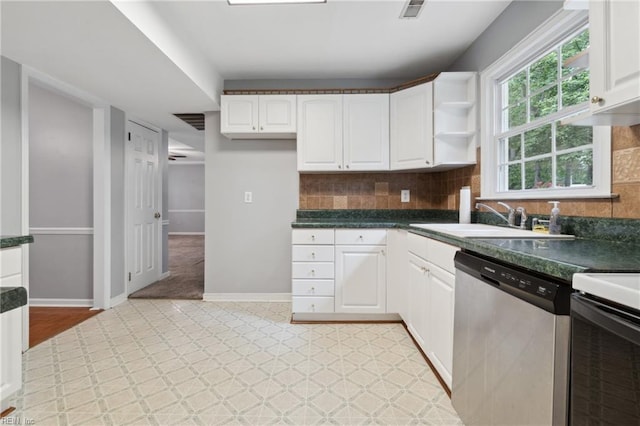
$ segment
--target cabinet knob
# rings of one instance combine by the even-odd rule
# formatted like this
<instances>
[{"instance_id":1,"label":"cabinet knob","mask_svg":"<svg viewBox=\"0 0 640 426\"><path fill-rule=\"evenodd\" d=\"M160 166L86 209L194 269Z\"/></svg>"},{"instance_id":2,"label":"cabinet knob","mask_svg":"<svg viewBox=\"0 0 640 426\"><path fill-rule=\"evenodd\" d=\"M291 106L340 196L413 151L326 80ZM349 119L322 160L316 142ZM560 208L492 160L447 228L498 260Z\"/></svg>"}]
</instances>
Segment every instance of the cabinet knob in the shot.
<instances>
[{"instance_id":1,"label":"cabinet knob","mask_svg":"<svg viewBox=\"0 0 640 426\"><path fill-rule=\"evenodd\" d=\"M598 96L593 96L591 99L591 103L596 104L598 104L604 101L605 100Z\"/></svg>"},{"instance_id":2,"label":"cabinet knob","mask_svg":"<svg viewBox=\"0 0 640 426\"><path fill-rule=\"evenodd\" d=\"M253 125L252 130L256 130L256 127L254 126Z\"/></svg>"},{"instance_id":3,"label":"cabinet knob","mask_svg":"<svg viewBox=\"0 0 640 426\"><path fill-rule=\"evenodd\" d=\"M421 267L422 272L425 273L429 271L429 269L425 267Z\"/></svg>"},{"instance_id":4,"label":"cabinet knob","mask_svg":"<svg viewBox=\"0 0 640 426\"><path fill-rule=\"evenodd\" d=\"M311 293L315 293L315 287L311 287L310 291L311 289Z\"/></svg>"},{"instance_id":5,"label":"cabinet knob","mask_svg":"<svg viewBox=\"0 0 640 426\"><path fill-rule=\"evenodd\" d=\"M348 169L349 169L349 165L344 166Z\"/></svg>"},{"instance_id":6,"label":"cabinet knob","mask_svg":"<svg viewBox=\"0 0 640 426\"><path fill-rule=\"evenodd\" d=\"M263 130L263 127L261 125L260 130Z\"/></svg>"},{"instance_id":7,"label":"cabinet knob","mask_svg":"<svg viewBox=\"0 0 640 426\"><path fill-rule=\"evenodd\" d=\"M430 164L430 163L427 159L425 162L426 164Z\"/></svg>"},{"instance_id":8,"label":"cabinet knob","mask_svg":"<svg viewBox=\"0 0 640 426\"><path fill-rule=\"evenodd\" d=\"M311 240L314 241L315 241L315 235L311 235Z\"/></svg>"},{"instance_id":9,"label":"cabinet knob","mask_svg":"<svg viewBox=\"0 0 640 426\"><path fill-rule=\"evenodd\" d=\"M313 251L311 254L312 259L313 258L315 258L315 254Z\"/></svg>"},{"instance_id":10,"label":"cabinet knob","mask_svg":"<svg viewBox=\"0 0 640 426\"><path fill-rule=\"evenodd\" d=\"M343 167L340 165L338 165L338 169L341 169Z\"/></svg>"},{"instance_id":11,"label":"cabinet knob","mask_svg":"<svg viewBox=\"0 0 640 426\"><path fill-rule=\"evenodd\" d=\"M311 306L311 310L314 311L315 311L315 304L312 304Z\"/></svg>"},{"instance_id":12,"label":"cabinet knob","mask_svg":"<svg viewBox=\"0 0 640 426\"><path fill-rule=\"evenodd\" d=\"M363 238L363 236L361 235L358 237L361 241Z\"/></svg>"},{"instance_id":13,"label":"cabinet knob","mask_svg":"<svg viewBox=\"0 0 640 426\"><path fill-rule=\"evenodd\" d=\"M311 275L315 275L315 270L312 269L311 271Z\"/></svg>"}]
</instances>

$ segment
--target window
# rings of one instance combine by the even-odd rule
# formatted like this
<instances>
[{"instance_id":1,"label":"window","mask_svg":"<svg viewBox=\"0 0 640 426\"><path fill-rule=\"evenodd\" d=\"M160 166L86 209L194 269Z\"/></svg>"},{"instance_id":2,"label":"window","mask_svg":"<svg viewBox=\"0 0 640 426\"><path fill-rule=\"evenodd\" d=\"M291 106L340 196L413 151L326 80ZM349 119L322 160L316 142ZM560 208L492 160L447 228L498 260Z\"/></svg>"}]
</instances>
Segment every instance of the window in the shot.
<instances>
[{"instance_id":1,"label":"window","mask_svg":"<svg viewBox=\"0 0 640 426\"><path fill-rule=\"evenodd\" d=\"M610 128L580 127L561 123L563 119L589 110L589 73L588 60L589 34L587 18L585 12L561 11L482 74L483 95L485 99L483 106L483 123L490 123L483 135L482 153L483 159L482 198L544 198L581 197L609 195ZM605 164L607 173L600 169Z\"/></svg>"}]
</instances>

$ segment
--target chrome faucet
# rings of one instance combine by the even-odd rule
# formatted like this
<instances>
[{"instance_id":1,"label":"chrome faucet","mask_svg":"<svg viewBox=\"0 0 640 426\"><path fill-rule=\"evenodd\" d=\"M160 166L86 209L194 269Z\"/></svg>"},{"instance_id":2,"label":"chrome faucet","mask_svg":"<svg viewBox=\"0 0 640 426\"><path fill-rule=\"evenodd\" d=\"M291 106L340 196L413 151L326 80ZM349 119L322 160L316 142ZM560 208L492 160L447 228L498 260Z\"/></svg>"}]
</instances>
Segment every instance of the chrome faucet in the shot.
<instances>
[{"instance_id":1,"label":"chrome faucet","mask_svg":"<svg viewBox=\"0 0 640 426\"><path fill-rule=\"evenodd\" d=\"M511 227L518 227L515 225L516 215L517 212L521 217L520 226L521 229L526 229L526 222L527 216L524 207L519 207L515 209L503 202L496 203L503 206L507 209L507 215L506 217L502 214L490 206L483 203L476 203L475 208L479 209L483 207L497 216L503 220Z\"/></svg>"}]
</instances>

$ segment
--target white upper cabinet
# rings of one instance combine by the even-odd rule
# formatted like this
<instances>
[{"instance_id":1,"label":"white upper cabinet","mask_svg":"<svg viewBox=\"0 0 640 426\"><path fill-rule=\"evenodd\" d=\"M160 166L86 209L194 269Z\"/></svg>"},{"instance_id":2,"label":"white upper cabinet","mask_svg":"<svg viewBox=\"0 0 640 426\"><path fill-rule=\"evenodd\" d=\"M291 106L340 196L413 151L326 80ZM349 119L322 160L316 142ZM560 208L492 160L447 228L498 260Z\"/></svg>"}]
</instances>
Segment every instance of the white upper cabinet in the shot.
<instances>
[{"instance_id":1,"label":"white upper cabinet","mask_svg":"<svg viewBox=\"0 0 640 426\"><path fill-rule=\"evenodd\" d=\"M263 139L267 138L278 139L291 139L296 137L296 95L222 95L221 100L221 133L232 139Z\"/></svg>"},{"instance_id":2,"label":"white upper cabinet","mask_svg":"<svg viewBox=\"0 0 640 426\"><path fill-rule=\"evenodd\" d=\"M432 168L442 170L476 164L476 143L477 131L476 120L477 74L470 72L457 72L455 73L442 73L433 81L396 92L391 94L390 122L391 132L391 170L400 170Z\"/></svg>"},{"instance_id":3,"label":"white upper cabinet","mask_svg":"<svg viewBox=\"0 0 640 426\"><path fill-rule=\"evenodd\" d=\"M415 169L429 167L433 164L433 82L426 83L390 94L390 152L391 170Z\"/></svg>"},{"instance_id":4,"label":"white upper cabinet","mask_svg":"<svg viewBox=\"0 0 640 426\"><path fill-rule=\"evenodd\" d=\"M354 94L352 95L343 95L343 160L345 169L356 171L368 171L389 170L389 94Z\"/></svg>"},{"instance_id":5,"label":"white upper cabinet","mask_svg":"<svg viewBox=\"0 0 640 426\"><path fill-rule=\"evenodd\" d=\"M298 95L298 171L376 171L389 169L389 94L357 94L355 95Z\"/></svg>"},{"instance_id":6,"label":"white upper cabinet","mask_svg":"<svg viewBox=\"0 0 640 426\"><path fill-rule=\"evenodd\" d=\"M342 95L298 95L298 138L297 143L298 171L336 171L342 169L343 159L342 147L343 143L342 122Z\"/></svg>"},{"instance_id":7,"label":"white upper cabinet","mask_svg":"<svg viewBox=\"0 0 640 426\"><path fill-rule=\"evenodd\" d=\"M629 0L601 0L589 2L590 48L589 58L590 66L590 83L591 109L597 124L631 125L640 123L640 2Z\"/></svg>"}]
</instances>

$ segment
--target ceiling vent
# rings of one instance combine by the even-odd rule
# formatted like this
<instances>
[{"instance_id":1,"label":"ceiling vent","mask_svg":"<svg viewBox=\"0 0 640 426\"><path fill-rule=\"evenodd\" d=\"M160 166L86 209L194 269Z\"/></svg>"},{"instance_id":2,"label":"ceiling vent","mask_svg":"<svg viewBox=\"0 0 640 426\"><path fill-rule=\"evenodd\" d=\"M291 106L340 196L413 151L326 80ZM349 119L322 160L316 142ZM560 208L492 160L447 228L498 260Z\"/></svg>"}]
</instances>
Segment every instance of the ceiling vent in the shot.
<instances>
[{"instance_id":1,"label":"ceiling vent","mask_svg":"<svg viewBox=\"0 0 640 426\"><path fill-rule=\"evenodd\" d=\"M409 19L418 17L423 7L425 0L407 0L404 6L401 14L399 19Z\"/></svg>"},{"instance_id":2,"label":"ceiling vent","mask_svg":"<svg viewBox=\"0 0 640 426\"><path fill-rule=\"evenodd\" d=\"M179 114L173 114L178 118L184 121L198 130L204 130L205 128L204 122L205 120L204 114L200 113L181 113Z\"/></svg>"}]
</instances>

